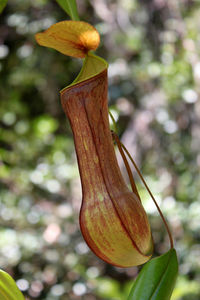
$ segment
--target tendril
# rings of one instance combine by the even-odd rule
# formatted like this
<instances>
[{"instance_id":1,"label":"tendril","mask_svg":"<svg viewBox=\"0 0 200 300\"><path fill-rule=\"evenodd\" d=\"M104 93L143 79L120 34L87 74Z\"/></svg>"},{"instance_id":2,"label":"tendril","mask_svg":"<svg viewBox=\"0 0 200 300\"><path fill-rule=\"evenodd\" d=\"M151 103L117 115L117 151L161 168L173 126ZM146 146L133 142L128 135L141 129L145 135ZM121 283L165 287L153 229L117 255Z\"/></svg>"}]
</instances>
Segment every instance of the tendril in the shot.
<instances>
[{"instance_id":1,"label":"tendril","mask_svg":"<svg viewBox=\"0 0 200 300\"><path fill-rule=\"evenodd\" d=\"M134 166L138 174L146 189L150 195L161 217L167 231L169 237L170 243L171 248L174 248L174 245L172 235L166 220L159 206L152 193L147 184L140 171L132 157L124 145L121 143L117 134L112 131L112 136L116 143L122 157L128 173L130 182L132 187L133 192L137 191L136 187L135 186L135 182L134 182L131 170L125 155L124 153L124 151Z\"/></svg>"}]
</instances>

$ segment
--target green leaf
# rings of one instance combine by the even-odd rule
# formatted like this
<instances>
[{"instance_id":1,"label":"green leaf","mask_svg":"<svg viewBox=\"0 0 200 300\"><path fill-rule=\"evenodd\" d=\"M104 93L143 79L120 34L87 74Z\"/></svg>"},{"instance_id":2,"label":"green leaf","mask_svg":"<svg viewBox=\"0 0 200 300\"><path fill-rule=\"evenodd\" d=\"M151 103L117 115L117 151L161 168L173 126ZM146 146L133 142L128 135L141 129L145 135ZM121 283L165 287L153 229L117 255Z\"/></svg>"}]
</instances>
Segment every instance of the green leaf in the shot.
<instances>
[{"instance_id":1,"label":"green leaf","mask_svg":"<svg viewBox=\"0 0 200 300\"><path fill-rule=\"evenodd\" d=\"M0 0L0 12L1 14L6 5L8 0Z\"/></svg>"},{"instance_id":2,"label":"green leaf","mask_svg":"<svg viewBox=\"0 0 200 300\"><path fill-rule=\"evenodd\" d=\"M79 20L78 12L77 9L76 0L56 0L63 10L69 15L72 20L77 21Z\"/></svg>"},{"instance_id":3,"label":"green leaf","mask_svg":"<svg viewBox=\"0 0 200 300\"><path fill-rule=\"evenodd\" d=\"M15 282L11 276L7 273L2 270L0 270L0 299L3 300L24 300L24 297L21 292L18 288Z\"/></svg>"},{"instance_id":4,"label":"green leaf","mask_svg":"<svg viewBox=\"0 0 200 300\"><path fill-rule=\"evenodd\" d=\"M86 57L85 57L83 65L81 70L79 74L75 80L74 80L73 84L76 83L86 80L93 77L97 75L103 71L108 68L108 64L105 60L98 56L90 52L89 51Z\"/></svg>"},{"instance_id":5,"label":"green leaf","mask_svg":"<svg viewBox=\"0 0 200 300\"><path fill-rule=\"evenodd\" d=\"M128 300L169 300L173 291L176 280L178 273L178 264L177 257L175 249L170 249L168 252L157 258L151 260L143 267L136 280L131 290Z\"/></svg>"},{"instance_id":6,"label":"green leaf","mask_svg":"<svg viewBox=\"0 0 200 300\"><path fill-rule=\"evenodd\" d=\"M61 92L65 89L70 87L76 84L86 80L93 77L97 75L103 71L108 68L108 64L105 60L100 57L95 55L91 52L88 52L88 53L84 60L83 65L80 72L73 82L62 90L61 91Z\"/></svg>"}]
</instances>

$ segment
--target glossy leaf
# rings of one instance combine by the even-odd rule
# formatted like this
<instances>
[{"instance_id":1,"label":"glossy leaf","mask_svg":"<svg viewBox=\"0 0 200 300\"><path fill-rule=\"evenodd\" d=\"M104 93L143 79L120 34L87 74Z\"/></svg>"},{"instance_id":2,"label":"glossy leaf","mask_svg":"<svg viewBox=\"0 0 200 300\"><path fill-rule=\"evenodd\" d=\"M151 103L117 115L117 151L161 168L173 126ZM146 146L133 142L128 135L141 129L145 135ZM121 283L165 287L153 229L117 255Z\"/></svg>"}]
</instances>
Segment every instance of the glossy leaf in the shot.
<instances>
[{"instance_id":1,"label":"glossy leaf","mask_svg":"<svg viewBox=\"0 0 200 300\"><path fill-rule=\"evenodd\" d=\"M70 16L72 20L77 21L79 20L78 12L77 9L76 0L56 0L63 10Z\"/></svg>"},{"instance_id":2,"label":"glossy leaf","mask_svg":"<svg viewBox=\"0 0 200 300\"><path fill-rule=\"evenodd\" d=\"M158 257L151 260L143 267L136 280L129 295L128 300L162 300L170 300L171 296L176 280L178 272L178 264L177 257L175 249L170 249L168 252Z\"/></svg>"},{"instance_id":3,"label":"glossy leaf","mask_svg":"<svg viewBox=\"0 0 200 300\"><path fill-rule=\"evenodd\" d=\"M95 50L98 46L100 41L100 37L98 31L91 25L85 22L79 21L63 21L55 24L45 31L41 33L36 34L35 37L38 43L43 46L49 47L55 49L64 54L70 56L80 58L84 58L90 50Z\"/></svg>"},{"instance_id":4,"label":"glossy leaf","mask_svg":"<svg viewBox=\"0 0 200 300\"><path fill-rule=\"evenodd\" d=\"M7 3L7 0L0 0L0 13L2 13L2 12L5 7Z\"/></svg>"},{"instance_id":5,"label":"glossy leaf","mask_svg":"<svg viewBox=\"0 0 200 300\"><path fill-rule=\"evenodd\" d=\"M12 277L7 273L2 270L0 270L0 299L3 300L24 300L24 297L19 289L16 284Z\"/></svg>"}]
</instances>

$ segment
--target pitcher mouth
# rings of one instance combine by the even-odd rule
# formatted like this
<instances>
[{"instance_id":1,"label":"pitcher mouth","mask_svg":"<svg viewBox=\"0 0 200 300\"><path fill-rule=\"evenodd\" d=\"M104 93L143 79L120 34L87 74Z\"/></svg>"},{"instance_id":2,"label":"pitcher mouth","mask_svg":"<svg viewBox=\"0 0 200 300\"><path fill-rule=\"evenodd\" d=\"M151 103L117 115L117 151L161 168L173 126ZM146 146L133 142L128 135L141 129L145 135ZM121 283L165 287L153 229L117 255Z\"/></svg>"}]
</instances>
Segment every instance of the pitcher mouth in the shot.
<instances>
[{"instance_id":1,"label":"pitcher mouth","mask_svg":"<svg viewBox=\"0 0 200 300\"><path fill-rule=\"evenodd\" d=\"M60 91L61 95L67 90L74 86L75 85L80 84L86 81L91 80L94 78L95 79L99 76L105 71L107 71L108 67L108 63L102 58L93 54L92 52L88 52L88 53L84 60L83 65L79 73L75 79L71 84L64 88Z\"/></svg>"}]
</instances>

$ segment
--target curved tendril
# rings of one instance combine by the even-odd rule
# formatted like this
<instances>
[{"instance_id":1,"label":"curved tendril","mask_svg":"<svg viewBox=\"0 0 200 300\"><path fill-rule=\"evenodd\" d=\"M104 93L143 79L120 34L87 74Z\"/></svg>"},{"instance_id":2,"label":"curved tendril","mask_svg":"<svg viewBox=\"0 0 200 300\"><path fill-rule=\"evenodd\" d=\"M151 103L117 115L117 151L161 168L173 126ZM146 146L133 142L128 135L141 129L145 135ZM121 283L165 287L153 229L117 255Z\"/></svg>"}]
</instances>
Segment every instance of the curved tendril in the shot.
<instances>
[{"instance_id":1,"label":"curved tendril","mask_svg":"<svg viewBox=\"0 0 200 300\"><path fill-rule=\"evenodd\" d=\"M141 201L141 200L137 191L137 190L133 177L132 172L127 159L122 148L121 143L117 135L114 131L111 130L112 135L113 139L116 143L123 160L128 174L129 179L133 193L136 193L140 201Z\"/></svg>"},{"instance_id":2,"label":"curved tendril","mask_svg":"<svg viewBox=\"0 0 200 300\"><path fill-rule=\"evenodd\" d=\"M172 235L168 225L162 212L147 184L140 171L135 162L126 148L120 141L117 135L115 135L117 134L112 132L112 135L117 144L119 150L121 154L128 172L129 175L129 173L128 169L130 169L130 168L129 164L127 169L127 165L128 163L126 159L126 157L124 161L124 157L125 157L124 153L125 152L134 166L138 174L144 185L151 197L161 217L167 231L169 237L170 243L171 248L174 248L174 245ZM130 175L129 178L130 180ZM126 161L127 163L126 165Z\"/></svg>"}]
</instances>

